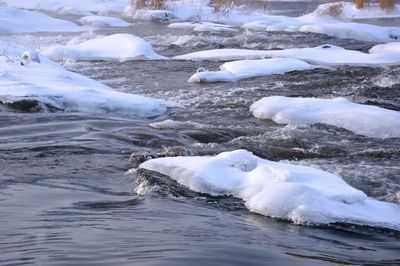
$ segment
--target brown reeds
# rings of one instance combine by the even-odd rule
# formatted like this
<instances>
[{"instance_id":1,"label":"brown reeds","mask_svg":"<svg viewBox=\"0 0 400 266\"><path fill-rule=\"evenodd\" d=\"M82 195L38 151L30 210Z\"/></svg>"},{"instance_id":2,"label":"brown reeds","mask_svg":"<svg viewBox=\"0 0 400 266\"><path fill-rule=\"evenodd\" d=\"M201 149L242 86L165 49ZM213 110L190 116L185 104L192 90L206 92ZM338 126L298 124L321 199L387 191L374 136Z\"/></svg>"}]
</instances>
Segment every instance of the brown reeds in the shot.
<instances>
[{"instance_id":1,"label":"brown reeds","mask_svg":"<svg viewBox=\"0 0 400 266\"><path fill-rule=\"evenodd\" d=\"M383 9L390 9L394 8L395 4L396 4L396 0L379 0L379 6ZM353 2L357 9L358 8L363 8L368 1L364 0L353 0Z\"/></svg>"}]
</instances>

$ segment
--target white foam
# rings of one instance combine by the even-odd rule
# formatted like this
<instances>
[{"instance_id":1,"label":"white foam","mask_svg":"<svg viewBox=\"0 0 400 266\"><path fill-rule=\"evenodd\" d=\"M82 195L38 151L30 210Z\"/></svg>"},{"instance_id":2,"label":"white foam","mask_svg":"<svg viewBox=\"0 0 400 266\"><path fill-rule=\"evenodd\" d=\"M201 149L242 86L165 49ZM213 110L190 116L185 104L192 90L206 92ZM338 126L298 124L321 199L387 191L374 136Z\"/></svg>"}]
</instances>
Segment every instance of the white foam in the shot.
<instances>
[{"instance_id":1,"label":"white foam","mask_svg":"<svg viewBox=\"0 0 400 266\"><path fill-rule=\"evenodd\" d=\"M188 81L191 82L234 82L242 79L274 74L282 74L290 71L312 69L314 66L300 60L288 58L274 58L272 59L250 60L243 60L224 63L224 64L220 66L220 71L206 71L198 72L190 77Z\"/></svg>"},{"instance_id":2,"label":"white foam","mask_svg":"<svg viewBox=\"0 0 400 266\"><path fill-rule=\"evenodd\" d=\"M180 60L192 60L197 61L206 60L225 61L230 60L253 59L272 57L276 57L291 58L305 61L312 64L335 65L373 65L396 64L400 64L400 53L392 51L384 51L380 53L370 54L353 50L349 50L333 45L323 45L318 47L308 48L295 48L279 50L257 50L235 49L216 49L196 52L173 57L173 59Z\"/></svg>"},{"instance_id":3,"label":"white foam","mask_svg":"<svg viewBox=\"0 0 400 266\"><path fill-rule=\"evenodd\" d=\"M239 30L231 25L222 24L218 23L206 22L196 22L198 23L190 22L175 22L177 23L172 23L167 26L170 28L175 28L192 29L193 31L200 32L238 32Z\"/></svg>"},{"instance_id":4,"label":"white foam","mask_svg":"<svg viewBox=\"0 0 400 266\"><path fill-rule=\"evenodd\" d=\"M96 16L90 15L92 16L84 16L77 21L83 25L98 27L129 27L131 24L119 18L114 17L100 16Z\"/></svg>"},{"instance_id":5,"label":"white foam","mask_svg":"<svg viewBox=\"0 0 400 266\"><path fill-rule=\"evenodd\" d=\"M400 112L395 111L368 105L358 104L343 98L328 99L306 98L294 98L279 96L273 96L271 97L266 97L254 103L250 108L255 117L262 119L271 119L278 123L295 125L298 124L306 124L323 123L332 125L350 130L358 134L371 137L384 138L400 137Z\"/></svg>"},{"instance_id":6,"label":"white foam","mask_svg":"<svg viewBox=\"0 0 400 266\"><path fill-rule=\"evenodd\" d=\"M182 122L183 121L177 121L169 119L163 121L151 123L150 126L157 129L180 129L189 128L198 129L202 129L210 127L209 125L202 124L195 122L190 121L186 121Z\"/></svg>"},{"instance_id":7,"label":"white foam","mask_svg":"<svg viewBox=\"0 0 400 266\"><path fill-rule=\"evenodd\" d=\"M154 52L152 46L141 38L130 34L114 34L112 35L98 38L86 41L75 45L59 46L51 47L43 50L43 54L52 59L57 61L66 60L80 60L89 61L94 60L115 61L138 60L157 60L166 59L166 57L161 56Z\"/></svg>"},{"instance_id":8,"label":"white foam","mask_svg":"<svg viewBox=\"0 0 400 266\"><path fill-rule=\"evenodd\" d=\"M392 203L383 202L367 197L363 192L348 185L341 177L319 170L307 167L274 162L262 159L245 150L238 150L222 153L214 157L185 157L161 158L150 160L141 164L139 168L155 171L168 176L182 185L194 191L214 195L230 195L242 199L250 211L271 217L289 220L298 224L312 224L345 223L400 229L400 206Z\"/></svg>"},{"instance_id":9,"label":"white foam","mask_svg":"<svg viewBox=\"0 0 400 266\"><path fill-rule=\"evenodd\" d=\"M109 112L125 114L136 116L152 116L162 114L166 109L159 100L131 94L127 93L118 92L107 86L96 81L75 73L67 71L61 66L50 61L41 55L36 53L40 63L30 60L23 67L20 63L21 59L20 57L26 49L24 48L0 41L0 50L3 51L0 57L0 95L3 102L13 102L26 99L35 99L45 103L50 103L60 109L67 111L74 111L94 113L99 112Z\"/></svg>"},{"instance_id":10,"label":"white foam","mask_svg":"<svg viewBox=\"0 0 400 266\"><path fill-rule=\"evenodd\" d=\"M20 9L9 7L2 7L0 10L0 32L13 33L20 33L43 32L57 32L74 31L78 31L82 30L79 26L71 22L59 19L54 18L39 12L35 11L20 10Z\"/></svg>"}]
</instances>

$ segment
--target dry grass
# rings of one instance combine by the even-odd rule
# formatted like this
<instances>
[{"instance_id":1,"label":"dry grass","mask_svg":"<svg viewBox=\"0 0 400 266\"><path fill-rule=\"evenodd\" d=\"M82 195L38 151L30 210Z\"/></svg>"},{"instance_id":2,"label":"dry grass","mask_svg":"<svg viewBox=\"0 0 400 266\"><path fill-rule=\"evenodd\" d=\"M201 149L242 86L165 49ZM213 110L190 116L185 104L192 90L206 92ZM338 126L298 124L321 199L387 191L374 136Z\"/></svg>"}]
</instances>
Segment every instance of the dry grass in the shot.
<instances>
[{"instance_id":1,"label":"dry grass","mask_svg":"<svg viewBox=\"0 0 400 266\"><path fill-rule=\"evenodd\" d=\"M379 3L380 7L384 9L392 9L394 6L396 2L396 0L380 0Z\"/></svg>"},{"instance_id":2,"label":"dry grass","mask_svg":"<svg viewBox=\"0 0 400 266\"><path fill-rule=\"evenodd\" d=\"M343 6L344 6L343 2L339 2L331 5L326 9L317 9L317 13L324 16L326 15L336 17L340 17L343 13Z\"/></svg>"},{"instance_id":3,"label":"dry grass","mask_svg":"<svg viewBox=\"0 0 400 266\"><path fill-rule=\"evenodd\" d=\"M130 3L132 10L135 10L145 8L158 9L162 9L165 5L165 0L131 0Z\"/></svg>"}]
</instances>

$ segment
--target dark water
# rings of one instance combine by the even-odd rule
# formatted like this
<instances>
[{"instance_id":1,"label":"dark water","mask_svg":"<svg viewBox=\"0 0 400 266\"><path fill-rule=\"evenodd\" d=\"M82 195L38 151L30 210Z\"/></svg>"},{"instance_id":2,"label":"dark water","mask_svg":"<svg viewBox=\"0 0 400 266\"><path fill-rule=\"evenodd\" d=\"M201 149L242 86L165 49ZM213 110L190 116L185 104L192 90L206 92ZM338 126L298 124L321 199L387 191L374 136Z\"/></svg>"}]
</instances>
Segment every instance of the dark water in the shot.
<instances>
[{"instance_id":1,"label":"dark water","mask_svg":"<svg viewBox=\"0 0 400 266\"><path fill-rule=\"evenodd\" d=\"M352 225L300 226L250 213L237 201L192 194L175 184L161 182L154 173L147 173L158 188L144 196L136 194L137 176L126 172L135 165L129 156L160 156L178 151L195 155L212 154L244 147L261 157L277 161L289 160L293 163L309 165L340 174L348 183L378 199L400 203L400 138L377 139L360 136L344 129L321 124L299 127L286 127L272 122L255 119L249 111L250 104L266 96L276 95L314 97L345 97L356 101L400 111L400 66L379 68L357 67L338 67L331 70L322 69L268 76L231 83L203 84L190 84L185 81L200 67L217 69L221 62L134 61L121 63L99 62L81 62L65 65L70 69L105 83L118 90L179 102L185 108L170 108L166 114L155 118L139 118L109 114L93 114L50 112L26 113L19 108L1 106L0 118L0 265L7 265L260 265L314 265L335 264L358 265L400 265L400 232ZM264 49L314 46L329 43L366 52L373 44L302 33L269 33L244 31L234 35L199 34L184 30L168 30L164 24L138 23L129 29L108 29L92 34L106 34L116 32L130 32L146 38L161 55L173 55L200 50L225 47ZM57 42L62 43L79 34L68 36L38 34L32 35L3 37L22 43ZM178 128L158 129L149 125L167 119L196 122L204 125L196 128L191 124L181 124Z\"/></svg>"}]
</instances>

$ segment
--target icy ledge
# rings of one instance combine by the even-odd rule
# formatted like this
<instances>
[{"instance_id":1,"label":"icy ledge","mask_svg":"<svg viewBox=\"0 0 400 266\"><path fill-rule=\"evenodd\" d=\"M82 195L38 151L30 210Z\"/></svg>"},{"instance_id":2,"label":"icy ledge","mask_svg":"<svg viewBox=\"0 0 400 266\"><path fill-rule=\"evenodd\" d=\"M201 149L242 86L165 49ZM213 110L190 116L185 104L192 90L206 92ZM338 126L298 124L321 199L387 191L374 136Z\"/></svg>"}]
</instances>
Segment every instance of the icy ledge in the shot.
<instances>
[{"instance_id":1,"label":"icy ledge","mask_svg":"<svg viewBox=\"0 0 400 266\"><path fill-rule=\"evenodd\" d=\"M400 230L400 206L392 203L378 201L367 196L361 191L350 186L340 177L320 170L307 167L274 162L262 159L245 150L237 150L230 152L225 152L213 157L183 157L161 158L150 160L141 164L139 168L155 171L168 176L182 185L194 191L214 195L230 195L242 199L249 210L266 216L288 220L298 224L317 224L344 223L380 227Z\"/></svg>"},{"instance_id":2,"label":"icy ledge","mask_svg":"<svg viewBox=\"0 0 400 266\"><path fill-rule=\"evenodd\" d=\"M61 61L64 60L87 61L96 61L100 60L105 61L116 61L139 60L162 60L167 58L156 53L155 53L151 45L141 38L130 34L114 34L112 35L98 38L86 41L76 45L58 46L48 48L43 51L43 54L53 60Z\"/></svg>"},{"instance_id":3,"label":"icy ledge","mask_svg":"<svg viewBox=\"0 0 400 266\"><path fill-rule=\"evenodd\" d=\"M271 119L277 123L288 124L305 124L324 123L347 129L361 135L364 135L369 137L384 138L400 137L400 112L368 105L358 104L343 98L328 99L306 98L294 98L279 96L266 97L254 103L250 108L255 117L262 119Z\"/></svg>"},{"instance_id":4,"label":"icy ledge","mask_svg":"<svg viewBox=\"0 0 400 266\"><path fill-rule=\"evenodd\" d=\"M103 112L108 112L146 117L162 114L166 109L162 101L133 94L118 92L109 87L89 78L83 76L66 70L61 66L47 59L41 55L35 52L25 52L24 48L0 41L0 50L5 52L0 57L0 102L11 106L28 101L39 102L42 107L37 110L55 109L66 111L75 111L92 113ZM18 56L23 54L27 55L27 60L23 60ZM25 65L21 65L21 60Z\"/></svg>"}]
</instances>

